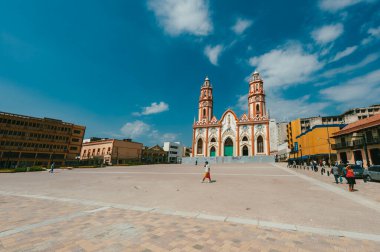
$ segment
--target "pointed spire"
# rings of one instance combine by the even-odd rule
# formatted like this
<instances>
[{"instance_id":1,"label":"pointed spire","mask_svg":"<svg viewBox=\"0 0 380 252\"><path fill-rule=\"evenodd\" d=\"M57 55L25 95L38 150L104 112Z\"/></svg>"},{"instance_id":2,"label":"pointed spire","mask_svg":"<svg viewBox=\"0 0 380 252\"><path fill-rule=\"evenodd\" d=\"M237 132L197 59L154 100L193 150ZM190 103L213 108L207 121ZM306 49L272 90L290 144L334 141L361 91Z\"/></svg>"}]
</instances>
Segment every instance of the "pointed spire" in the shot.
<instances>
[{"instance_id":1,"label":"pointed spire","mask_svg":"<svg viewBox=\"0 0 380 252\"><path fill-rule=\"evenodd\" d=\"M202 86L202 88L205 87L212 87L209 79L207 75L206 76L204 82Z\"/></svg>"}]
</instances>

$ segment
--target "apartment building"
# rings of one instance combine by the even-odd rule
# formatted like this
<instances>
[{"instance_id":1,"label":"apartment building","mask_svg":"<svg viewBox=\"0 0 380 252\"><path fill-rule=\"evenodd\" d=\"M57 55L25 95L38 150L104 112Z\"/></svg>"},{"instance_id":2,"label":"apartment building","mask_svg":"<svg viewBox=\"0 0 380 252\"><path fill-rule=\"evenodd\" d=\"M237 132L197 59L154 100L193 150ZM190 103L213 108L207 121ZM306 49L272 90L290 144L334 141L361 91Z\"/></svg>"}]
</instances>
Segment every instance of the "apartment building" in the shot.
<instances>
[{"instance_id":1,"label":"apartment building","mask_svg":"<svg viewBox=\"0 0 380 252\"><path fill-rule=\"evenodd\" d=\"M62 166L67 162L76 160L80 153L82 142L85 132L85 126L77 125L50 118L39 118L3 112L0 112L0 168L22 166L32 166L36 165L48 167L53 162L58 166Z\"/></svg>"}]
</instances>

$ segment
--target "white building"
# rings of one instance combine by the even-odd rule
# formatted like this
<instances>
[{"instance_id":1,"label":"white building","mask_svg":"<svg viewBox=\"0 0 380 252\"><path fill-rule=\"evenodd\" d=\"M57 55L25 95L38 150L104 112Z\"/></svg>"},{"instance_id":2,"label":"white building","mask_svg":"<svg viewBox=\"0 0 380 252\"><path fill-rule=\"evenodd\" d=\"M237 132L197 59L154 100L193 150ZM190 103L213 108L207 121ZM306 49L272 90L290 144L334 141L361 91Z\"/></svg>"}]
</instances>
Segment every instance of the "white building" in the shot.
<instances>
[{"instance_id":1,"label":"white building","mask_svg":"<svg viewBox=\"0 0 380 252\"><path fill-rule=\"evenodd\" d=\"M168 152L168 162L171 163L180 163L182 158L183 147L180 142L164 142L164 146L163 147L164 151Z\"/></svg>"}]
</instances>

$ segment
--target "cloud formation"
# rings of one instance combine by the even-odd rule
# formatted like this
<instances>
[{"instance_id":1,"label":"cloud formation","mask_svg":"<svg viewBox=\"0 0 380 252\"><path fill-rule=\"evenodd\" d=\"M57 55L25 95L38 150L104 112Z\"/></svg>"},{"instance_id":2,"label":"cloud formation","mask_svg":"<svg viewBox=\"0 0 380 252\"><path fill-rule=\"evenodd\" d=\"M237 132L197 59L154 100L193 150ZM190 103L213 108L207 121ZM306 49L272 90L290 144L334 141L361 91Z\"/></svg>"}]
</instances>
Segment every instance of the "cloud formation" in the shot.
<instances>
[{"instance_id":1,"label":"cloud formation","mask_svg":"<svg viewBox=\"0 0 380 252\"><path fill-rule=\"evenodd\" d=\"M348 73L366 66L367 65L375 61L380 58L380 54L378 53L372 53L374 54L367 55L363 60L356 64L351 64L329 70L320 75L323 77L328 77L326 78L332 77L338 74Z\"/></svg>"},{"instance_id":2,"label":"cloud formation","mask_svg":"<svg viewBox=\"0 0 380 252\"><path fill-rule=\"evenodd\" d=\"M340 103L343 107L347 108L348 106L352 107L366 105L371 99L375 103L378 99L378 95L380 92L380 69L379 69L366 74L349 80L338 85L321 90L320 94L326 98L337 103Z\"/></svg>"},{"instance_id":3,"label":"cloud formation","mask_svg":"<svg viewBox=\"0 0 380 252\"><path fill-rule=\"evenodd\" d=\"M373 0L321 0L319 5L321 9L325 10L326 11L335 12L346 8L362 2L373 2Z\"/></svg>"},{"instance_id":4,"label":"cloud formation","mask_svg":"<svg viewBox=\"0 0 380 252\"><path fill-rule=\"evenodd\" d=\"M361 43L362 45L366 45L372 42L373 41L380 39L380 26L378 27L372 28L374 27L369 28L367 32L369 36L368 37L363 39Z\"/></svg>"},{"instance_id":5,"label":"cloud formation","mask_svg":"<svg viewBox=\"0 0 380 252\"><path fill-rule=\"evenodd\" d=\"M160 132L152 126L144 122L139 120L134 120L136 121L125 123L121 129L120 128L121 133L121 137L127 137L133 139L137 139L146 138L145 141L154 144L158 143L162 143L166 141L174 141L178 138L178 134L174 133L162 133Z\"/></svg>"},{"instance_id":6,"label":"cloud formation","mask_svg":"<svg viewBox=\"0 0 380 252\"><path fill-rule=\"evenodd\" d=\"M223 45L217 45L213 47L209 45L205 47L204 52L204 53L208 58L211 63L216 66L218 65L218 60L224 48Z\"/></svg>"},{"instance_id":7,"label":"cloud formation","mask_svg":"<svg viewBox=\"0 0 380 252\"><path fill-rule=\"evenodd\" d=\"M276 87L280 86L285 87L299 84L308 80L313 73L321 68L324 65L318 61L318 57L314 54L310 54L303 50L300 44L296 43L291 43L257 57L253 57L249 59L250 66L255 66L257 71L265 78L266 87Z\"/></svg>"},{"instance_id":8,"label":"cloud formation","mask_svg":"<svg viewBox=\"0 0 380 252\"><path fill-rule=\"evenodd\" d=\"M209 9L207 1L203 0L148 0L148 8L154 12L160 25L164 28L165 32L172 36L177 36L183 34L189 34L199 36L204 36L209 34L213 31L213 26L211 21Z\"/></svg>"},{"instance_id":9,"label":"cloud formation","mask_svg":"<svg viewBox=\"0 0 380 252\"><path fill-rule=\"evenodd\" d=\"M249 28L252 24L253 22L250 20L246 19L238 18L236 22L231 28L237 35L239 35L243 34L245 30Z\"/></svg>"},{"instance_id":10,"label":"cloud formation","mask_svg":"<svg viewBox=\"0 0 380 252\"><path fill-rule=\"evenodd\" d=\"M334 62L339 60L343 58L348 56L357 50L358 46L351 46L353 47L348 47L344 50L340 52L338 52L335 56L330 62Z\"/></svg>"},{"instance_id":11,"label":"cloud formation","mask_svg":"<svg viewBox=\"0 0 380 252\"><path fill-rule=\"evenodd\" d=\"M151 105L150 106L144 107L142 108L142 112L137 112L133 113L133 115L138 116L143 115L147 115L160 113L169 110L169 105L166 103L162 101L158 103L156 102L151 103Z\"/></svg>"},{"instance_id":12,"label":"cloud formation","mask_svg":"<svg viewBox=\"0 0 380 252\"><path fill-rule=\"evenodd\" d=\"M327 25L319 28L315 30L311 33L312 38L319 44L326 44L334 41L343 34L344 28L342 24L338 23L338 24L331 25Z\"/></svg>"}]
</instances>

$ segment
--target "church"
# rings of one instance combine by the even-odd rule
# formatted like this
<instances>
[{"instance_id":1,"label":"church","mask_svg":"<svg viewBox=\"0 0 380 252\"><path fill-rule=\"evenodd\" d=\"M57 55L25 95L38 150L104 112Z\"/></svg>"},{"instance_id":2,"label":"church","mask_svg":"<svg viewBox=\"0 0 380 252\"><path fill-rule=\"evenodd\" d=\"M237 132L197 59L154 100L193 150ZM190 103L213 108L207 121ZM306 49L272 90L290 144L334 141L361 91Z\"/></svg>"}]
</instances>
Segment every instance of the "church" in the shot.
<instances>
[{"instance_id":1,"label":"church","mask_svg":"<svg viewBox=\"0 0 380 252\"><path fill-rule=\"evenodd\" d=\"M248 101L248 112L239 117L230 108L225 112L219 120L213 113L213 88L208 77L206 77L200 91L198 111L198 120L194 122L193 128L192 147L192 157L221 157L232 156L236 157L245 156L266 156L270 154L269 127L269 120L266 110L265 95L262 78L258 72L254 72L249 80Z\"/></svg>"}]
</instances>

